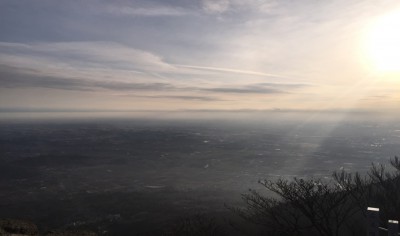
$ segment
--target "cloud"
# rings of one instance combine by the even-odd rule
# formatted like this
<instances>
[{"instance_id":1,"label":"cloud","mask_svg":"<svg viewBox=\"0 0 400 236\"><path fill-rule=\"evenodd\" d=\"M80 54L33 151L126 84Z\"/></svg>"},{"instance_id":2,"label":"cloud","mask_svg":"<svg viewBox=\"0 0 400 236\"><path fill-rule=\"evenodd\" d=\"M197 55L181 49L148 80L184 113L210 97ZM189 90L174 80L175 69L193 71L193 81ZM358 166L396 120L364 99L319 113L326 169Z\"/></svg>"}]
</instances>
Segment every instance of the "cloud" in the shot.
<instances>
[{"instance_id":1,"label":"cloud","mask_svg":"<svg viewBox=\"0 0 400 236\"><path fill-rule=\"evenodd\" d=\"M259 83L254 86L260 86L273 87L283 89L292 89L308 87L313 86L314 85L303 83Z\"/></svg>"},{"instance_id":2,"label":"cloud","mask_svg":"<svg viewBox=\"0 0 400 236\"><path fill-rule=\"evenodd\" d=\"M97 67L104 68L111 67L123 69L149 70L154 71L166 71L174 68L167 63L159 56L152 53L125 46L121 44L109 42L96 41L94 42L64 42L42 43L33 43L29 44L11 43L0 42L0 51L3 55L0 61L4 63L7 58L18 58L23 59L27 57L35 59L49 60L53 63L61 62L74 67ZM15 60L10 63L15 63ZM24 65L28 67L29 65Z\"/></svg>"},{"instance_id":3,"label":"cloud","mask_svg":"<svg viewBox=\"0 0 400 236\"><path fill-rule=\"evenodd\" d=\"M208 13L222 13L228 10L228 9L230 5L230 1L228 0L203 0L202 2L203 6L203 10Z\"/></svg>"},{"instance_id":4,"label":"cloud","mask_svg":"<svg viewBox=\"0 0 400 236\"><path fill-rule=\"evenodd\" d=\"M260 87L260 88L250 86L246 86L242 88L211 88L203 89L204 91L221 93L225 93L244 94L272 94L285 93L284 91L272 88L264 88Z\"/></svg>"},{"instance_id":5,"label":"cloud","mask_svg":"<svg viewBox=\"0 0 400 236\"><path fill-rule=\"evenodd\" d=\"M202 80L211 83L225 78L234 74L242 75L239 79L246 79L246 76L268 77L275 78L290 78L285 75L220 67L213 67L190 65L172 64L163 59L163 57L154 53L129 47L121 44L109 42L89 42L84 42L28 43L27 44L0 42L0 64L35 70L43 76L58 77L62 77L66 76L84 79L112 79L120 81L129 81L134 80L142 82L150 80L155 81L166 81L170 82L174 81L181 84L189 84L195 80ZM211 71L213 77L210 78Z\"/></svg>"},{"instance_id":6,"label":"cloud","mask_svg":"<svg viewBox=\"0 0 400 236\"><path fill-rule=\"evenodd\" d=\"M178 95L168 95L150 96L142 96L132 95L135 97L145 98L158 99L171 99L182 100L201 101L211 101L209 102L216 101L226 101L225 99L215 98L217 97L203 96L196 96Z\"/></svg>"},{"instance_id":7,"label":"cloud","mask_svg":"<svg viewBox=\"0 0 400 236\"><path fill-rule=\"evenodd\" d=\"M166 83L145 83L125 82L109 80L109 81L90 79L48 76L42 75L33 70L29 70L2 65L0 65L0 87L7 88L47 88L68 90L87 91L105 90L122 91L172 91L177 89L173 86Z\"/></svg>"},{"instance_id":8,"label":"cloud","mask_svg":"<svg viewBox=\"0 0 400 236\"><path fill-rule=\"evenodd\" d=\"M101 14L110 14L114 16L151 17L175 17L184 16L192 14L196 14L195 10L198 8L198 4L194 1L180 0L133 0L135 1L127 0L119 0L117 1L106 1L96 2L96 7L94 11Z\"/></svg>"},{"instance_id":9,"label":"cloud","mask_svg":"<svg viewBox=\"0 0 400 236\"><path fill-rule=\"evenodd\" d=\"M224 94L228 93L237 94L283 94L292 92L292 90L299 89L301 88L311 86L307 84L302 84L296 83L298 84L280 83L253 83L255 84L250 84L233 87L224 87L206 88L202 89L203 91L220 93Z\"/></svg>"},{"instance_id":10,"label":"cloud","mask_svg":"<svg viewBox=\"0 0 400 236\"><path fill-rule=\"evenodd\" d=\"M384 100L388 100L392 98L391 96L387 95L371 95L373 96L368 96L364 98L360 99L362 100L375 101Z\"/></svg>"},{"instance_id":11,"label":"cloud","mask_svg":"<svg viewBox=\"0 0 400 236\"><path fill-rule=\"evenodd\" d=\"M109 13L117 15L128 16L140 16L149 17L170 16L182 16L186 15L190 13L187 9L176 7L158 6L154 7L138 7L120 6L120 7L113 5L111 5L106 8L106 12Z\"/></svg>"},{"instance_id":12,"label":"cloud","mask_svg":"<svg viewBox=\"0 0 400 236\"><path fill-rule=\"evenodd\" d=\"M283 13L282 9L287 8L288 4L283 1L269 0L262 0L264 1L256 0L202 0L203 10L208 13L218 14L223 13L229 10L235 11L234 17L241 17L241 15L245 15L249 14L256 18L255 14L259 14L257 13L265 14L269 15Z\"/></svg>"},{"instance_id":13,"label":"cloud","mask_svg":"<svg viewBox=\"0 0 400 236\"><path fill-rule=\"evenodd\" d=\"M160 55L126 46L122 44L101 41L93 42L14 43L0 42L0 88L42 88L89 92L104 92L109 95L132 96L150 99L170 99L205 102L235 100L248 95L281 95L290 93L309 85L297 83L259 83L267 78L289 78L282 75L261 72L220 67L213 67L173 64L166 61ZM234 83L233 74L238 78Z\"/></svg>"},{"instance_id":14,"label":"cloud","mask_svg":"<svg viewBox=\"0 0 400 236\"><path fill-rule=\"evenodd\" d=\"M201 96L195 96L196 93L212 92L218 94L283 94L293 90L308 86L307 84L294 84L272 83L258 83L239 85L227 87L201 87L203 86L194 87L180 86L176 83L146 82L148 83L141 82L106 80L67 77L67 75L63 76L52 76L44 75L39 71L31 69L20 68L4 65L0 65L0 87L7 88L46 88L83 91L95 91L104 90L124 92L141 91L152 91L174 93L167 95L156 95L160 98L183 99L191 100L214 101L219 100L218 98ZM195 94L193 95L181 95L188 92Z\"/></svg>"},{"instance_id":15,"label":"cloud","mask_svg":"<svg viewBox=\"0 0 400 236\"><path fill-rule=\"evenodd\" d=\"M43 82L41 86L45 86L60 87L62 83L66 88L71 85L74 89L85 90L95 85L93 83L87 86L87 81L103 81L105 83L96 87L105 87L120 86L113 83L128 83L127 88L132 81L143 84L147 83L171 81L168 77L161 75L167 73L172 74L177 72L176 68L163 60L160 56L153 53L125 46L121 44L106 42L70 42L48 43L35 43L25 44L0 42L0 65L18 68L17 73L23 72L26 77L35 77L33 84ZM14 84L18 83L27 85L29 81L23 81L17 79ZM73 83L79 83L82 88L78 88L79 86L74 86ZM45 78L54 78L54 80L48 80L44 83ZM59 78L69 78L69 81L60 80Z\"/></svg>"},{"instance_id":16,"label":"cloud","mask_svg":"<svg viewBox=\"0 0 400 236\"><path fill-rule=\"evenodd\" d=\"M241 74L254 75L259 76L274 77L287 78L287 76L282 76L282 75L266 73L254 71L242 70L234 69L230 68L210 67L201 66L187 65L182 65L176 64L173 66L184 68L188 68L198 70L215 71L220 72L224 72Z\"/></svg>"}]
</instances>

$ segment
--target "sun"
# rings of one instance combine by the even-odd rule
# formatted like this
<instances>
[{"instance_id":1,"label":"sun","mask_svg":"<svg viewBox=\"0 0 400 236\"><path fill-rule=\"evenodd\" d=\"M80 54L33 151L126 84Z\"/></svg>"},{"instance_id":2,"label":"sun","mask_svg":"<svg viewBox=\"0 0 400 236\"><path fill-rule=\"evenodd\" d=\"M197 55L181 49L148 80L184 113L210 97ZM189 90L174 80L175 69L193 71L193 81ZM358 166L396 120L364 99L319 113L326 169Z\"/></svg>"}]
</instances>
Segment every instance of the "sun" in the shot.
<instances>
[{"instance_id":1,"label":"sun","mask_svg":"<svg viewBox=\"0 0 400 236\"><path fill-rule=\"evenodd\" d=\"M400 72L400 11L395 11L397 12L392 12L383 16L372 23L367 33L366 38L366 42L365 44L367 55L373 66L377 71L387 73Z\"/></svg>"}]
</instances>

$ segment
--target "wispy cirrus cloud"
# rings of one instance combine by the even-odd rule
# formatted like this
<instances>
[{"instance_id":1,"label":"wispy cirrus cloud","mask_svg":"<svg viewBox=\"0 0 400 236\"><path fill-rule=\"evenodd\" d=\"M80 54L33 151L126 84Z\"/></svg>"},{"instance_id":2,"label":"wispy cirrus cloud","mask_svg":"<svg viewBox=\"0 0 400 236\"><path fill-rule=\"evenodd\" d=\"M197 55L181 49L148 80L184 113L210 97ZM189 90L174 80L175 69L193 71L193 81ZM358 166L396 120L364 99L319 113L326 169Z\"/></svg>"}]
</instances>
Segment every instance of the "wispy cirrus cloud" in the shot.
<instances>
[{"instance_id":1,"label":"wispy cirrus cloud","mask_svg":"<svg viewBox=\"0 0 400 236\"><path fill-rule=\"evenodd\" d=\"M144 7L119 6L112 5L105 7L105 12L110 14L122 16L154 17L173 16L182 16L192 13L187 9L186 9L179 7L162 6Z\"/></svg>"},{"instance_id":2,"label":"wispy cirrus cloud","mask_svg":"<svg viewBox=\"0 0 400 236\"><path fill-rule=\"evenodd\" d=\"M228 87L219 87L202 89L205 91L220 93L227 94L265 94L263 95L272 94L281 94L292 93L299 89L304 88L310 87L310 84L292 83L257 83L253 84L245 84L241 86L232 87L226 86Z\"/></svg>"},{"instance_id":3,"label":"wispy cirrus cloud","mask_svg":"<svg viewBox=\"0 0 400 236\"><path fill-rule=\"evenodd\" d=\"M296 108L300 106L315 107L330 101L339 107L351 106L349 101L359 99L367 89L358 88L345 93L359 81L373 81L367 75L359 51L364 29L378 17L399 7L399 1L347 0L321 1L233 0L125 0L52 1L46 0L28 1L0 0L0 66L0 105L37 106L51 99L51 106L74 106L79 103L89 107L95 104L99 106L148 107L150 103L155 107L164 108L164 99L187 100L195 104L208 103L201 108L211 107L224 109L229 106L247 108L267 108L272 106L265 100L277 102L279 107ZM396 108L399 91L391 91L398 85L395 79L373 85L383 90L375 95L388 94L382 101L389 101ZM191 107L191 103L168 102L170 109ZM142 96L142 99L135 99L133 95Z\"/></svg>"},{"instance_id":4,"label":"wispy cirrus cloud","mask_svg":"<svg viewBox=\"0 0 400 236\"><path fill-rule=\"evenodd\" d=\"M276 89L270 88L258 88L246 86L242 88L214 88L202 89L205 91L220 93L240 94L275 94L284 93L284 91Z\"/></svg>"},{"instance_id":5,"label":"wispy cirrus cloud","mask_svg":"<svg viewBox=\"0 0 400 236\"><path fill-rule=\"evenodd\" d=\"M206 102L225 101L227 100L225 99L223 99L212 96L199 96L179 95L161 95L145 96L131 95L127 95L130 96L143 98L158 99L165 99L182 100L197 101Z\"/></svg>"},{"instance_id":6,"label":"wispy cirrus cloud","mask_svg":"<svg viewBox=\"0 0 400 236\"><path fill-rule=\"evenodd\" d=\"M86 41L82 42L35 43L16 43L0 42L0 63L4 65L16 66L20 68L40 70L46 76L62 76L66 74L70 77L89 78L105 78L119 80L127 80L132 79L139 80L174 80L179 81L175 78L184 78L188 81L199 78L208 76L209 79L219 79L234 74L244 76L250 76L270 78L293 78L293 76L284 75L254 71L220 67L210 67L204 66L175 64L167 62L162 56L149 52L137 49L120 44L108 42L96 41L92 42ZM184 80L180 79L179 82L184 82ZM209 78L210 74L213 78Z\"/></svg>"},{"instance_id":7,"label":"wispy cirrus cloud","mask_svg":"<svg viewBox=\"0 0 400 236\"><path fill-rule=\"evenodd\" d=\"M202 0L203 8L207 13L221 13L227 11L230 5L230 1L228 0Z\"/></svg>"},{"instance_id":8,"label":"wispy cirrus cloud","mask_svg":"<svg viewBox=\"0 0 400 236\"><path fill-rule=\"evenodd\" d=\"M0 87L7 88L47 88L67 90L88 91L94 91L104 89L108 90L121 91L169 91L177 89L173 86L166 83L149 83L125 82L110 80L104 80L81 78L68 77L67 75L62 76L52 76L44 75L37 71L33 70L27 70L23 68L19 68L2 65L0 65Z\"/></svg>"},{"instance_id":9,"label":"wispy cirrus cloud","mask_svg":"<svg viewBox=\"0 0 400 236\"><path fill-rule=\"evenodd\" d=\"M244 0L246 1L240 0L202 0L203 9L206 13L219 14L224 13L230 10L235 11L236 15L239 14L253 14L253 18L257 13L266 14L279 14L283 12L283 8L288 7L288 3L284 1L268 0L264 1L254 0Z\"/></svg>"},{"instance_id":10,"label":"wispy cirrus cloud","mask_svg":"<svg viewBox=\"0 0 400 236\"><path fill-rule=\"evenodd\" d=\"M232 73L243 74L259 76L272 77L288 78L290 76L287 76L276 74L267 73L261 72L244 70L228 68L214 67L210 67L191 65L183 65L175 64L174 66L180 67L182 68L186 68L198 70L212 71L219 72Z\"/></svg>"},{"instance_id":11,"label":"wispy cirrus cloud","mask_svg":"<svg viewBox=\"0 0 400 236\"><path fill-rule=\"evenodd\" d=\"M108 80L70 77L66 75L62 76L54 76L44 75L39 71L31 69L20 68L4 65L0 65L0 87L5 88L47 88L67 90L88 91L95 91L104 90L124 92L143 92L150 91L172 93L164 96L164 98L178 98L192 100L201 100L206 101L219 100L216 98L205 98L201 96L191 95L181 95L188 93L200 94L205 93L213 93L217 95L230 94L283 94L310 85L304 84L261 83L255 84L245 84L226 87L217 86L209 87L211 86L204 87L200 86L194 87L192 86L188 87L184 85L171 82L167 83L155 82L145 82L125 81ZM162 96L157 97L162 98Z\"/></svg>"},{"instance_id":12,"label":"wispy cirrus cloud","mask_svg":"<svg viewBox=\"0 0 400 236\"><path fill-rule=\"evenodd\" d=\"M14 58L21 57L19 58L27 57L51 60L53 63L60 62L74 66L91 67L89 66L106 67L113 67L131 69L151 69L152 71L157 70L167 70L172 68L172 66L164 62L162 58L157 55L144 51L125 46L117 43L97 41L89 42L82 41L80 42L64 42L42 43L35 43L27 44L0 42L0 51L3 55L0 59L5 64L10 55ZM12 63L19 63L16 61L12 61Z\"/></svg>"}]
</instances>

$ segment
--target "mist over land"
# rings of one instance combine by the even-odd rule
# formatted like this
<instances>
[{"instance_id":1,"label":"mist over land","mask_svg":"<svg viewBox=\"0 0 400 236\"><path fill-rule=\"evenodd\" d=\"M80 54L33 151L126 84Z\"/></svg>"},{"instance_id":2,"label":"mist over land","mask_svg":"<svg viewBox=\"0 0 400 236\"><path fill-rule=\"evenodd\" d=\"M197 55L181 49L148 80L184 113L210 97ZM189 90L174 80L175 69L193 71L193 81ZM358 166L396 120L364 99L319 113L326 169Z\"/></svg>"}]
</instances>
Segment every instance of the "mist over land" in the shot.
<instances>
[{"instance_id":1,"label":"mist over land","mask_svg":"<svg viewBox=\"0 0 400 236\"><path fill-rule=\"evenodd\" d=\"M40 0L28 1L0 0L0 235L4 229L3 218L25 219L38 225L41 234L50 229L89 229L100 235L158 235L182 217L204 212L208 218L226 219L234 215L224 204L243 207L242 194L252 188L266 195L270 194L256 182L260 179L270 179L314 176L329 181L333 170L366 173L372 162L386 164L390 158L400 154L400 0L277 1L273 0L117 0L58 1Z\"/></svg>"},{"instance_id":2,"label":"mist over land","mask_svg":"<svg viewBox=\"0 0 400 236\"><path fill-rule=\"evenodd\" d=\"M63 113L19 113L3 115L0 125L0 190L0 217L30 219L41 227L54 228L80 227L93 229L97 232L108 232L114 235L127 235L131 232L155 234L176 219L198 212L205 212L212 215L225 215L228 211L223 204L241 205L240 194L251 188L264 191L257 183L258 179L282 177L286 178L312 176L329 179L333 170L341 170L366 172L372 162L387 163L388 159L400 153L400 123L398 118L370 113L306 112L281 111L247 112L202 112L103 113L69 113L69 118Z\"/></svg>"}]
</instances>

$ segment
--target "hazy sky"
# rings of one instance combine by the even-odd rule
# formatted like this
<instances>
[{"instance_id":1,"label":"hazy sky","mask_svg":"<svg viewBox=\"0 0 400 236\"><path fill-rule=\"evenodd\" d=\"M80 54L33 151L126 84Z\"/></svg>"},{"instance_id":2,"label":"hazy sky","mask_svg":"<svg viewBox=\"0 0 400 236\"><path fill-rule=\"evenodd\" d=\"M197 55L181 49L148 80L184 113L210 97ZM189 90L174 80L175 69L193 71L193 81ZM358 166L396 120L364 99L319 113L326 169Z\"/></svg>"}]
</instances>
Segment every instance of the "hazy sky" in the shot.
<instances>
[{"instance_id":1,"label":"hazy sky","mask_svg":"<svg viewBox=\"0 0 400 236\"><path fill-rule=\"evenodd\" d=\"M279 0L274 1L248 0L93 0L71 1L37 0L0 0L0 108L33 109L127 109L131 110L232 109L397 109L400 104L400 42L400 35L395 28L400 29L400 1L368 0ZM389 15L391 20L385 20Z\"/></svg>"}]
</instances>

